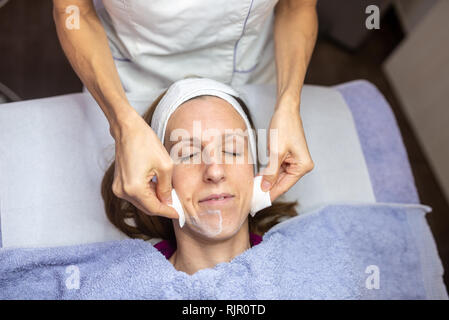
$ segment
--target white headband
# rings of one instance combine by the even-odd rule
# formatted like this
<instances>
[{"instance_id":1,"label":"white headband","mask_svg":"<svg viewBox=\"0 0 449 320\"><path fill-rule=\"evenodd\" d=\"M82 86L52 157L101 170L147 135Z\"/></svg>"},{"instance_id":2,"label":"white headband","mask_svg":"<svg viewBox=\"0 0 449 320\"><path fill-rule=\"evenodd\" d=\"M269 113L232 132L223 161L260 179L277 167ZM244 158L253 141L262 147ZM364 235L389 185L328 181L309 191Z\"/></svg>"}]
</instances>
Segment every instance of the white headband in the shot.
<instances>
[{"instance_id":1,"label":"white headband","mask_svg":"<svg viewBox=\"0 0 449 320\"><path fill-rule=\"evenodd\" d=\"M192 98L203 95L209 95L216 96L225 100L238 112L243 119L247 128L248 134L248 144L254 164L254 174L258 173L257 156L256 141L254 132L246 115L238 101L233 97L239 97L239 95L232 87L214 80L206 78L189 78L176 81L169 88L157 106L154 112L151 123L152 128L159 138L162 143L164 143L165 133L167 124L170 117L181 104Z\"/></svg>"}]
</instances>

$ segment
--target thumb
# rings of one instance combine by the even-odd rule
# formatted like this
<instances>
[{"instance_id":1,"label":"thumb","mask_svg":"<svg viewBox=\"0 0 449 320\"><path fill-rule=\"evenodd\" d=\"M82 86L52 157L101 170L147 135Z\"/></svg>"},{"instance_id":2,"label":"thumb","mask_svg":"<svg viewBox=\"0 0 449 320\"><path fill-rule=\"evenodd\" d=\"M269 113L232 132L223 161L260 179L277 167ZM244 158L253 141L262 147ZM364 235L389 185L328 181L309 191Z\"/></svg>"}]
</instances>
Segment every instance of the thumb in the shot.
<instances>
[{"instance_id":1,"label":"thumb","mask_svg":"<svg viewBox=\"0 0 449 320\"><path fill-rule=\"evenodd\" d=\"M132 203L143 212L150 215L156 215L174 219L178 219L179 216L175 209L161 202L159 202L157 198L153 195L147 195L140 197L139 202L136 201Z\"/></svg>"},{"instance_id":2,"label":"thumb","mask_svg":"<svg viewBox=\"0 0 449 320\"><path fill-rule=\"evenodd\" d=\"M157 173L157 179L156 192L157 196L161 202L172 204L172 199L171 195L172 191L172 183L171 185L172 177L172 171L170 170L166 170Z\"/></svg>"},{"instance_id":3,"label":"thumb","mask_svg":"<svg viewBox=\"0 0 449 320\"><path fill-rule=\"evenodd\" d=\"M264 192L265 192L269 191L276 182L278 178L281 163L282 163L279 156L273 154L270 158L269 162L266 168L262 171L263 178L261 183L261 187Z\"/></svg>"}]
</instances>

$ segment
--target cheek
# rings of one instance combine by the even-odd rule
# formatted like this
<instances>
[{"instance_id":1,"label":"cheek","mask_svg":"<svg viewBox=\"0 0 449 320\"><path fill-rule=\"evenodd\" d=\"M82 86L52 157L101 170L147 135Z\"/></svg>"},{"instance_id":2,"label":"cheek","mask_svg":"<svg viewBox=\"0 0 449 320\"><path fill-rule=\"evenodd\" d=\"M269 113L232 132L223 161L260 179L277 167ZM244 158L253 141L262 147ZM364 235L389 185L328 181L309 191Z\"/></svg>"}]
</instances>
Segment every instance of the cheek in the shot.
<instances>
[{"instance_id":1,"label":"cheek","mask_svg":"<svg viewBox=\"0 0 449 320\"><path fill-rule=\"evenodd\" d=\"M194 189L192 188L196 183L196 181L198 174L196 171L191 168L186 168L186 166L180 165L175 165L172 174L172 184L173 188L177 191L178 195L183 194L188 194L188 191Z\"/></svg>"},{"instance_id":2,"label":"cheek","mask_svg":"<svg viewBox=\"0 0 449 320\"><path fill-rule=\"evenodd\" d=\"M243 164L239 164L232 166L228 172L228 177L233 179L234 180L238 181L238 185L245 183L249 183L253 181L254 177L253 165L251 164L245 163ZM240 187L246 188L249 186L247 185L243 186L243 185Z\"/></svg>"},{"instance_id":3,"label":"cheek","mask_svg":"<svg viewBox=\"0 0 449 320\"><path fill-rule=\"evenodd\" d=\"M240 203L242 210L249 210L251 203L253 184L254 179L253 166L246 164L244 165L238 165L234 167L231 174L232 178L228 175L228 179L232 179L233 184L237 189L240 196Z\"/></svg>"}]
</instances>

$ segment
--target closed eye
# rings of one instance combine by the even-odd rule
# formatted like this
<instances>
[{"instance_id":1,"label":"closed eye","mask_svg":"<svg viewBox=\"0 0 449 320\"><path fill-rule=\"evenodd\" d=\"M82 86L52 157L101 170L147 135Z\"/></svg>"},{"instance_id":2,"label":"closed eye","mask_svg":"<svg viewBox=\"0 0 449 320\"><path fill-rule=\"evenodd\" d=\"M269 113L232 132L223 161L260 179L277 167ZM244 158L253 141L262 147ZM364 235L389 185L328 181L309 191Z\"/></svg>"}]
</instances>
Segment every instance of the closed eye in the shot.
<instances>
[{"instance_id":1,"label":"closed eye","mask_svg":"<svg viewBox=\"0 0 449 320\"><path fill-rule=\"evenodd\" d=\"M232 154L234 156L239 156L242 154L233 152L226 152L226 151L223 153Z\"/></svg>"},{"instance_id":2,"label":"closed eye","mask_svg":"<svg viewBox=\"0 0 449 320\"><path fill-rule=\"evenodd\" d=\"M201 152L196 152L198 153L194 153L188 156L182 157L181 156L181 161L183 161L193 157L194 156L200 153Z\"/></svg>"},{"instance_id":3,"label":"closed eye","mask_svg":"<svg viewBox=\"0 0 449 320\"><path fill-rule=\"evenodd\" d=\"M200 153L201 152L196 152L198 153L194 153L190 155L183 157L181 157L181 161L187 160ZM222 152L228 154L235 156L241 156L241 153L232 152L228 152L224 151Z\"/></svg>"}]
</instances>

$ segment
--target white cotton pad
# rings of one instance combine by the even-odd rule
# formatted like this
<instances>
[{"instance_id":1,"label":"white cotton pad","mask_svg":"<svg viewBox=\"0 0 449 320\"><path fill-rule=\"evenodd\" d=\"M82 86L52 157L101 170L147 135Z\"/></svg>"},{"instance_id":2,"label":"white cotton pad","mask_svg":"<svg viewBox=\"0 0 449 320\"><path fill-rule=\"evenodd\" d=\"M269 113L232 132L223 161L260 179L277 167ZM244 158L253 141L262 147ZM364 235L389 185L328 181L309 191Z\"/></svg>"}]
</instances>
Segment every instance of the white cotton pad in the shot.
<instances>
[{"instance_id":1,"label":"white cotton pad","mask_svg":"<svg viewBox=\"0 0 449 320\"><path fill-rule=\"evenodd\" d=\"M180 228L182 228L185 222L185 216L182 205L180 201L174 188L172 190L172 205L169 205L169 206L174 208L177 212L179 216L179 224Z\"/></svg>"},{"instance_id":2,"label":"white cotton pad","mask_svg":"<svg viewBox=\"0 0 449 320\"><path fill-rule=\"evenodd\" d=\"M271 202L269 190L268 192L264 192L261 188L261 182L263 178L263 176L257 176L254 178L253 187L253 191L250 214L254 217L255 214L259 211L267 207L271 206Z\"/></svg>"},{"instance_id":3,"label":"white cotton pad","mask_svg":"<svg viewBox=\"0 0 449 320\"><path fill-rule=\"evenodd\" d=\"M179 224L181 228L182 228L185 222L185 215L183 210L182 205L176 192L174 188L172 188L172 205L169 205L169 206L174 208L177 212L179 217ZM152 178L152 182L157 183L157 176L155 176Z\"/></svg>"}]
</instances>

